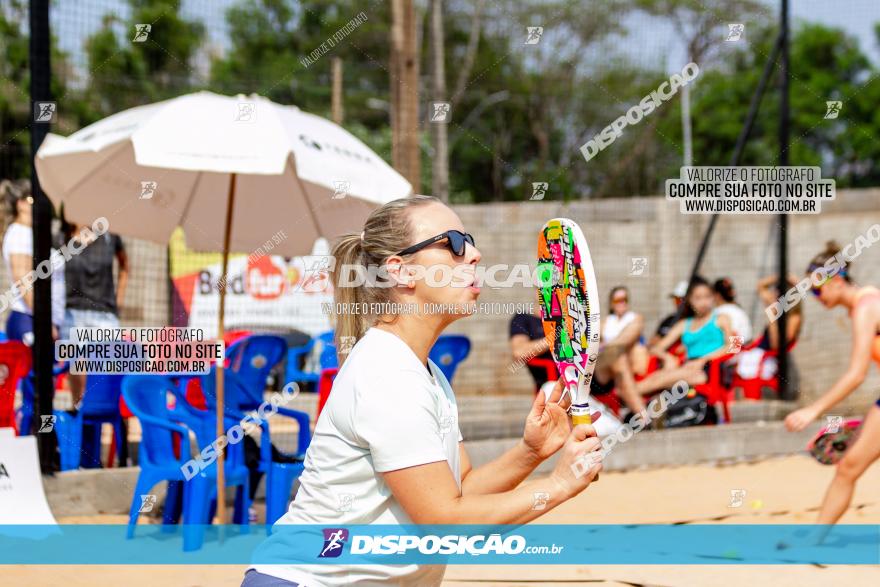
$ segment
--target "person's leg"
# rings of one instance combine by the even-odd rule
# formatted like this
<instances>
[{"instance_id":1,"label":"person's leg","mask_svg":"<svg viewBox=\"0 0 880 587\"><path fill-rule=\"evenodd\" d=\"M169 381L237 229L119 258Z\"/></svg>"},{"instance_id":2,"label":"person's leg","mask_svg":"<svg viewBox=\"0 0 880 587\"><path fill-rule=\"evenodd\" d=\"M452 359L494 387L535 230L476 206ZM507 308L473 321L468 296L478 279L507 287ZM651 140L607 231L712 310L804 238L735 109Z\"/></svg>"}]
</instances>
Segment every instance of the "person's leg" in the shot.
<instances>
[{"instance_id":1,"label":"person's leg","mask_svg":"<svg viewBox=\"0 0 880 587\"><path fill-rule=\"evenodd\" d=\"M637 341L630 349L628 354L631 370L634 376L639 376L644 374L647 370L650 359L650 355L646 347Z\"/></svg>"},{"instance_id":2,"label":"person's leg","mask_svg":"<svg viewBox=\"0 0 880 587\"><path fill-rule=\"evenodd\" d=\"M66 377L72 400L72 404L75 408L79 404L82 398L85 381L85 375L68 373ZM72 330L77 327L85 326L82 322L82 316L81 311L69 309L65 313L65 322L62 334L62 339L71 340Z\"/></svg>"},{"instance_id":3,"label":"person's leg","mask_svg":"<svg viewBox=\"0 0 880 587\"><path fill-rule=\"evenodd\" d=\"M870 408L866 416L856 441L846 452L843 458L837 465L836 473L825 495L817 522L819 524L835 524L849 507L855 487L856 482L868 467L880 457L880 408L876 404Z\"/></svg>"},{"instance_id":4,"label":"person's leg","mask_svg":"<svg viewBox=\"0 0 880 587\"><path fill-rule=\"evenodd\" d=\"M636 388L636 384L630 364L629 354L623 354L612 364L612 371L614 375L615 384L619 395L629 409L636 413L640 412L645 409L645 403L641 395Z\"/></svg>"},{"instance_id":5,"label":"person's leg","mask_svg":"<svg viewBox=\"0 0 880 587\"><path fill-rule=\"evenodd\" d=\"M680 380L684 380L687 384L692 386L706 383L707 379L705 371L701 368L697 367L690 363L686 364L676 368L657 371L636 384L636 388L639 394L643 395L650 394L663 389L668 389Z\"/></svg>"}]
</instances>

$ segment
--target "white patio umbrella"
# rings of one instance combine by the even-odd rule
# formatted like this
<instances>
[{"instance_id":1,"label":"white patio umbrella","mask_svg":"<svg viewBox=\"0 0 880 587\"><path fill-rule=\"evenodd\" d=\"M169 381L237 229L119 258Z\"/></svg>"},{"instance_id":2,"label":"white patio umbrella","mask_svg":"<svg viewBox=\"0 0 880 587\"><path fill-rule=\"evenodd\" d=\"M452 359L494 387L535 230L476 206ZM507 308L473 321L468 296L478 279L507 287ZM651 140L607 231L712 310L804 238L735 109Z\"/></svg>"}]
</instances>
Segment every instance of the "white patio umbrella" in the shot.
<instances>
[{"instance_id":1,"label":"white patio umbrella","mask_svg":"<svg viewBox=\"0 0 880 587\"><path fill-rule=\"evenodd\" d=\"M41 186L56 206L63 202L66 217L77 224L90 224L98 217L107 217L111 232L162 243L167 242L176 226L183 227L189 249L223 252L221 283L226 283L229 252L251 253L280 231L287 237L273 245L273 254L292 256L308 254L314 241L321 236L330 238L360 228L369 213L380 204L412 194L412 185L366 145L337 124L290 106L283 106L256 95L232 97L200 92L120 112L65 137L49 134L36 155L35 165ZM224 433L222 413L224 403L223 362L217 365L218 436ZM225 522L223 452L218 457L218 517ZM225 286L219 290L218 340L224 336Z\"/></svg>"}]
</instances>

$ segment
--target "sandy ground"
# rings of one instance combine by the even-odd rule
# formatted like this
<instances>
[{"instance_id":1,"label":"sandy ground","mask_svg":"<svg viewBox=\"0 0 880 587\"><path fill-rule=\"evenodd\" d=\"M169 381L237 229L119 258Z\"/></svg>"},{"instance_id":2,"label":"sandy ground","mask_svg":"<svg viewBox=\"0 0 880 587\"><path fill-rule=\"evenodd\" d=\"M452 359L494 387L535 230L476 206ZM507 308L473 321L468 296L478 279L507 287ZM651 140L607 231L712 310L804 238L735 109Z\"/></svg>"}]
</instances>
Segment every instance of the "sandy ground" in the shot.
<instances>
[{"instance_id":1,"label":"sandy ground","mask_svg":"<svg viewBox=\"0 0 880 587\"><path fill-rule=\"evenodd\" d=\"M726 466L694 466L601 474L601 479L584 493L541 518L540 523L648 523L699 522L764 524L811 523L834 468L820 466L804 455ZM444 584L451 587L489 587L509 585L549 586L593 585L731 586L880 585L880 568L864 566L637 566L449 566ZM3 568L3 585L25 585L33 587L119 585L130 587L174 586L239 586L245 566L114 566L96 567L74 566L40 567L12 566ZM880 467L874 466L861 481L843 523L880 524ZM125 523L122 516L102 516L98 518L62 518L61 523ZM730 507L731 490L746 490L745 499L741 507Z\"/></svg>"}]
</instances>

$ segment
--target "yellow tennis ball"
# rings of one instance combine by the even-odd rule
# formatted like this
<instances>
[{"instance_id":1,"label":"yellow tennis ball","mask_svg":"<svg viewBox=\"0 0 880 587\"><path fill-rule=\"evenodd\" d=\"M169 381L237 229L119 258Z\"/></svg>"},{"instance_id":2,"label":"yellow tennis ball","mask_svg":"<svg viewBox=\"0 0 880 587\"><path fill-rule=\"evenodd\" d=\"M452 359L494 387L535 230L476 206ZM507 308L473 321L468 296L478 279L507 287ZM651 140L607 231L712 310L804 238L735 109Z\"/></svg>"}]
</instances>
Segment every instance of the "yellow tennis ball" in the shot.
<instances>
[{"instance_id":1,"label":"yellow tennis ball","mask_svg":"<svg viewBox=\"0 0 880 587\"><path fill-rule=\"evenodd\" d=\"M759 510L763 508L763 501L758 499L759 500L754 500L751 502L751 506L753 510Z\"/></svg>"}]
</instances>

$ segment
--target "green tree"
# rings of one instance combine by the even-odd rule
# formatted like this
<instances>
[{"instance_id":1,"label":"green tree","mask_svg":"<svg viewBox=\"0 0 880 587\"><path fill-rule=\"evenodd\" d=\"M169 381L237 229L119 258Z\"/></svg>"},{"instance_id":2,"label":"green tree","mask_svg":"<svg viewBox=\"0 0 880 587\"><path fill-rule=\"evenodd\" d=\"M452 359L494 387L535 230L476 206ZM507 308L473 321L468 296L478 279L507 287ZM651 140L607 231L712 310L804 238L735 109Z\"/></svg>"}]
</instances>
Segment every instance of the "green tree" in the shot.
<instances>
[{"instance_id":1,"label":"green tree","mask_svg":"<svg viewBox=\"0 0 880 587\"><path fill-rule=\"evenodd\" d=\"M100 117L132 107L165 99L193 90L203 83L194 69L194 62L204 37L204 24L186 20L179 15L181 0L129 0L132 15L127 21L114 14L108 14L103 17L102 28L86 40L85 49L88 57L89 83L87 98L96 107L95 116ZM134 42L137 24L149 24L151 29L144 41Z\"/></svg>"}]
</instances>

